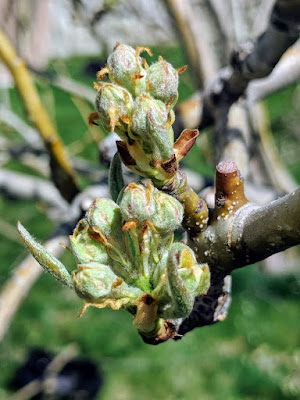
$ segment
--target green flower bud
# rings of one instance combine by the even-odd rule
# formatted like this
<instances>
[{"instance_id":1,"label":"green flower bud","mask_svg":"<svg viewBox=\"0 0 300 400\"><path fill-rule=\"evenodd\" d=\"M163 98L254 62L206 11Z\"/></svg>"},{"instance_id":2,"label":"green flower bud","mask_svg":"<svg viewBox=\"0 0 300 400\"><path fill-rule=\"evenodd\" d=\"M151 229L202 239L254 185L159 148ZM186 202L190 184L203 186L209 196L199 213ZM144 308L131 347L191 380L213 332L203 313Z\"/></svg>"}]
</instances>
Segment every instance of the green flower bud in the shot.
<instances>
[{"instance_id":1,"label":"green flower bud","mask_svg":"<svg viewBox=\"0 0 300 400\"><path fill-rule=\"evenodd\" d=\"M174 107L176 103L178 95L177 91L178 89L178 74L177 70L173 68L171 64L161 58L158 62L155 63L150 66L147 72L146 83L147 91L155 98L163 102L170 108Z\"/></svg>"},{"instance_id":2,"label":"green flower bud","mask_svg":"<svg viewBox=\"0 0 300 400\"><path fill-rule=\"evenodd\" d=\"M152 221L155 227L162 233L171 233L180 227L183 217L183 207L180 202L173 197L160 191L155 192L156 212L153 217Z\"/></svg>"},{"instance_id":3,"label":"green flower bud","mask_svg":"<svg viewBox=\"0 0 300 400\"><path fill-rule=\"evenodd\" d=\"M183 205L173 197L154 188L152 182L148 180L146 188L142 183L130 183L125 189L120 204L121 213L125 221L136 220L140 223L144 223L146 220L150 220L153 225L162 233L170 233L176 230L180 225L183 218Z\"/></svg>"},{"instance_id":4,"label":"green flower bud","mask_svg":"<svg viewBox=\"0 0 300 400\"><path fill-rule=\"evenodd\" d=\"M71 249L74 256L78 264L84 264L92 262L96 262L102 264L109 264L109 259L106 248L102 243L91 238L88 224L85 218L80 220L75 229L73 235L70 236Z\"/></svg>"},{"instance_id":5,"label":"green flower bud","mask_svg":"<svg viewBox=\"0 0 300 400\"><path fill-rule=\"evenodd\" d=\"M129 277L132 266L131 265L126 254L126 247L124 235L122 229L122 217L120 209L112 200L104 198L97 198L87 212L86 218L90 228L89 234L93 240L103 243L110 258L111 258L116 262L111 264L113 268L122 278Z\"/></svg>"},{"instance_id":6,"label":"green flower bud","mask_svg":"<svg viewBox=\"0 0 300 400\"><path fill-rule=\"evenodd\" d=\"M207 293L210 285L210 273L209 268L207 264L203 264L201 265L197 264L193 266L188 268L183 268L179 269L179 274L190 294L194 297L196 297Z\"/></svg>"},{"instance_id":7,"label":"green flower bud","mask_svg":"<svg viewBox=\"0 0 300 400\"><path fill-rule=\"evenodd\" d=\"M136 220L141 224L147 220L152 218L156 211L156 206L153 195L155 189L149 180L147 183L147 188L141 183L130 183L125 189L120 203L120 207L123 218L125 221Z\"/></svg>"},{"instance_id":8,"label":"green flower bud","mask_svg":"<svg viewBox=\"0 0 300 400\"><path fill-rule=\"evenodd\" d=\"M112 54L108 57L107 64L109 71L109 76L112 81L126 88L134 97L138 95L145 90L146 85L145 82L146 71L143 69L141 57L139 57L139 51L134 50L133 48L127 45L117 44Z\"/></svg>"},{"instance_id":9,"label":"green flower bud","mask_svg":"<svg viewBox=\"0 0 300 400\"><path fill-rule=\"evenodd\" d=\"M101 121L104 127L108 132L115 131L122 134L127 130L127 125L129 121L129 116L133 105L133 101L131 96L129 92L125 89L121 87L114 84L108 83L104 83L99 89L97 95L95 104Z\"/></svg>"},{"instance_id":10,"label":"green flower bud","mask_svg":"<svg viewBox=\"0 0 300 400\"><path fill-rule=\"evenodd\" d=\"M155 288L151 294L158 302L159 306L158 311L158 315L163 318L182 318L188 315L192 309L195 297L206 293L210 284L210 273L207 264L197 264L196 258L194 252L187 246L181 243L173 243L168 251L164 253L161 260L153 274L152 279Z\"/></svg>"},{"instance_id":11,"label":"green flower bud","mask_svg":"<svg viewBox=\"0 0 300 400\"><path fill-rule=\"evenodd\" d=\"M113 238L118 239L122 234L122 217L120 209L118 205L111 200L106 198L96 198L86 215L87 222L93 231L99 232L103 236L107 238Z\"/></svg>"},{"instance_id":12,"label":"green flower bud","mask_svg":"<svg viewBox=\"0 0 300 400\"><path fill-rule=\"evenodd\" d=\"M116 283L119 278L112 271L109 266L102 264L79 265L77 270L73 271L73 276L74 286L77 293L82 297L88 300L94 300L99 298L106 297L110 294L113 284Z\"/></svg>"},{"instance_id":13,"label":"green flower bud","mask_svg":"<svg viewBox=\"0 0 300 400\"><path fill-rule=\"evenodd\" d=\"M137 136L141 136L149 134L148 130L149 128L149 114L151 114L153 122L153 125L160 126L166 126L168 121L168 113L166 109L165 104L159 100L155 99L146 93L141 93L141 95L136 98L132 115L132 124L131 129Z\"/></svg>"},{"instance_id":14,"label":"green flower bud","mask_svg":"<svg viewBox=\"0 0 300 400\"><path fill-rule=\"evenodd\" d=\"M78 295L88 301L93 301L97 300L97 303L92 304L101 308L108 305L114 309L118 309L126 304L134 306L137 300L143 293L139 288L133 287L128 285L110 269L110 267L106 265L94 263L91 263L86 265L79 265L79 268L73 272L73 276L74 288Z\"/></svg>"},{"instance_id":15,"label":"green flower bud","mask_svg":"<svg viewBox=\"0 0 300 400\"><path fill-rule=\"evenodd\" d=\"M134 135L137 136L139 141L140 141L144 151L152 156L154 160L163 161L170 159L173 153L173 144L169 133L168 118L168 113L165 104L159 100L156 100L146 93L142 93L136 100L134 106L131 118L131 129Z\"/></svg>"}]
</instances>

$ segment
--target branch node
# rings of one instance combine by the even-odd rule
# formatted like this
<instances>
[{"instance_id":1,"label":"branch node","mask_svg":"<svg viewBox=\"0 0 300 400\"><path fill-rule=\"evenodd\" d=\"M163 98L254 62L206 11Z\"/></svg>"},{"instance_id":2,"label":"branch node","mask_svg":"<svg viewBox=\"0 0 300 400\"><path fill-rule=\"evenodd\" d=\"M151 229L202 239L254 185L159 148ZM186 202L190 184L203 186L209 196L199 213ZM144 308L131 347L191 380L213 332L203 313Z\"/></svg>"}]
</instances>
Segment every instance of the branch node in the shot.
<instances>
[{"instance_id":1,"label":"branch node","mask_svg":"<svg viewBox=\"0 0 300 400\"><path fill-rule=\"evenodd\" d=\"M228 219L232 215L242 206L248 202L244 194L244 183L240 176L240 173L235 163L231 161L221 161L216 168L216 185L215 204L215 208L213 217L213 221L222 219Z\"/></svg>"}]
</instances>

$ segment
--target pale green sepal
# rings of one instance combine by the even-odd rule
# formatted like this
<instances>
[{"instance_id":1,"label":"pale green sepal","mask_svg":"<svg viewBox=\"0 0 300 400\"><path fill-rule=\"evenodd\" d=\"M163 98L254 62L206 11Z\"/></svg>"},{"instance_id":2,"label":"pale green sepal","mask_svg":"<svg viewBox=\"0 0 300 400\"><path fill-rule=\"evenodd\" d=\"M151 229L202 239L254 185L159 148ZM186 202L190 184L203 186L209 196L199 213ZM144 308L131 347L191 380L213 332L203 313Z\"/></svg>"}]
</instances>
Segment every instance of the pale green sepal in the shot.
<instances>
[{"instance_id":1,"label":"pale green sepal","mask_svg":"<svg viewBox=\"0 0 300 400\"><path fill-rule=\"evenodd\" d=\"M173 144L170 139L169 130L165 126L161 125L161 126L157 125L150 110L148 117L149 135L151 138L153 153L153 158L162 162L169 160L173 154Z\"/></svg>"},{"instance_id":2,"label":"pale green sepal","mask_svg":"<svg viewBox=\"0 0 300 400\"><path fill-rule=\"evenodd\" d=\"M65 266L48 251L31 236L28 231L24 228L20 222L17 223L17 228L23 240L31 253L38 263L43 267L45 271L52 275L53 277L66 286L73 287L72 279Z\"/></svg>"},{"instance_id":3,"label":"pale green sepal","mask_svg":"<svg viewBox=\"0 0 300 400\"><path fill-rule=\"evenodd\" d=\"M159 262L153 270L151 277L151 282L154 288L155 288L152 294L154 298L157 298L158 293L161 291L162 283L162 281L166 282L165 281L164 275L166 274L166 270L168 257L168 251L163 251L161 256L161 260Z\"/></svg>"},{"instance_id":4,"label":"pale green sepal","mask_svg":"<svg viewBox=\"0 0 300 400\"><path fill-rule=\"evenodd\" d=\"M109 176L109 181L108 179L110 195L113 201L117 202L118 197L125 184L122 171L122 166L119 154L117 151L114 156L110 165Z\"/></svg>"},{"instance_id":5,"label":"pale green sepal","mask_svg":"<svg viewBox=\"0 0 300 400\"><path fill-rule=\"evenodd\" d=\"M131 96L129 92L124 88L120 86L114 84L108 83L104 83L100 88L97 94L95 103L96 109L99 113L99 117L105 129L109 132L115 131L117 133L124 139L124 133L128 130L127 124L130 113L133 105L133 101Z\"/></svg>"},{"instance_id":6,"label":"pale green sepal","mask_svg":"<svg viewBox=\"0 0 300 400\"><path fill-rule=\"evenodd\" d=\"M91 229L90 236L104 245L109 256L110 257L122 266L123 270L122 277L128 277L132 268L126 253L126 247L124 234L122 230L122 224L123 224L121 212L118 205L110 199L104 198L96 198L86 215L87 221Z\"/></svg>"},{"instance_id":7,"label":"pale green sepal","mask_svg":"<svg viewBox=\"0 0 300 400\"><path fill-rule=\"evenodd\" d=\"M210 277L211 279L210 270L208 264L198 264L198 266L202 269L202 273L200 282L199 283L197 293L196 292L195 296L203 295L207 293L210 287Z\"/></svg>"},{"instance_id":8,"label":"pale green sepal","mask_svg":"<svg viewBox=\"0 0 300 400\"><path fill-rule=\"evenodd\" d=\"M177 264L178 272L186 287L190 294L194 297L205 294L208 290L210 286L210 272L209 268L207 264L198 264L193 250L186 245L182 243L173 243L171 246L171 251L177 251Z\"/></svg>"}]
</instances>

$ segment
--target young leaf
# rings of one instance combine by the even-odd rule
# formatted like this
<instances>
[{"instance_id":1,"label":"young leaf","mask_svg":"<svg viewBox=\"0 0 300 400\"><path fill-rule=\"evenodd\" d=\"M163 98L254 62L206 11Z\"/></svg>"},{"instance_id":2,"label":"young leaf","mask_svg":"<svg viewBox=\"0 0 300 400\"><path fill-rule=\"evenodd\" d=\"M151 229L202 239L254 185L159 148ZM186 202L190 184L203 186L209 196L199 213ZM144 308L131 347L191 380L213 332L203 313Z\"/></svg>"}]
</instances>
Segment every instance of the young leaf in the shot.
<instances>
[{"instance_id":1,"label":"young leaf","mask_svg":"<svg viewBox=\"0 0 300 400\"><path fill-rule=\"evenodd\" d=\"M31 253L38 263L43 267L46 272L50 273L53 277L66 286L73 287L72 279L65 266L48 251L32 237L29 233L22 225L18 220L17 228L23 240Z\"/></svg>"},{"instance_id":2,"label":"young leaf","mask_svg":"<svg viewBox=\"0 0 300 400\"><path fill-rule=\"evenodd\" d=\"M125 185L125 184L122 172L122 166L118 151L116 152L114 156L110 166L109 177L109 188L111 197L113 201L117 202L117 199L120 192Z\"/></svg>"}]
</instances>

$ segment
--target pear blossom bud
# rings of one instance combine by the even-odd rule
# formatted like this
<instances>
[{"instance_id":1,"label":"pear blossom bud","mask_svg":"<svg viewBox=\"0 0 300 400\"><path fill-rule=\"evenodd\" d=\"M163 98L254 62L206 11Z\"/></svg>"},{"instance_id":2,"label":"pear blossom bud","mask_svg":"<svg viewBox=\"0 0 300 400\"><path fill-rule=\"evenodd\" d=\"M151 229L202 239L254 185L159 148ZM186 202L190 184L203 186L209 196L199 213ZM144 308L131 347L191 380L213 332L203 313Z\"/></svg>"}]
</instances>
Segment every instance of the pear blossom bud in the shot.
<instances>
[{"instance_id":1,"label":"pear blossom bud","mask_svg":"<svg viewBox=\"0 0 300 400\"><path fill-rule=\"evenodd\" d=\"M132 123L131 128L134 134L138 136L142 143L145 153L152 154L153 158L162 161L168 160L173 155L173 144L168 131L168 113L165 104L159 100L156 100L146 93L142 93L136 100L134 106L131 118L132 118Z\"/></svg>"},{"instance_id":2,"label":"pear blossom bud","mask_svg":"<svg viewBox=\"0 0 300 400\"><path fill-rule=\"evenodd\" d=\"M70 236L70 241L72 252L75 258L77 263L82 264L93 262L104 264L109 263L109 258L105 246L100 242L92 239L89 233L89 227L86 219L82 219L77 225L74 231L73 235Z\"/></svg>"},{"instance_id":3,"label":"pear blossom bud","mask_svg":"<svg viewBox=\"0 0 300 400\"><path fill-rule=\"evenodd\" d=\"M156 212L153 217L152 220L153 223L160 232L165 234L170 233L176 230L180 225L182 221L183 217L183 207L180 202L173 197L158 190L155 195L156 207Z\"/></svg>"},{"instance_id":4,"label":"pear blossom bud","mask_svg":"<svg viewBox=\"0 0 300 400\"><path fill-rule=\"evenodd\" d=\"M131 96L129 92L125 89L117 85L109 83L106 83L101 86L97 94L95 105L97 110L99 114L100 119L104 127L108 131L124 132L127 130L128 118L133 105L133 101Z\"/></svg>"},{"instance_id":5,"label":"pear blossom bud","mask_svg":"<svg viewBox=\"0 0 300 400\"><path fill-rule=\"evenodd\" d=\"M82 297L86 299L95 299L103 297L107 297L110 293L112 289L113 284L116 283L119 278L112 271L109 266L102 264L79 265L79 269L75 270L73 274L74 287L76 288L76 292Z\"/></svg>"},{"instance_id":6,"label":"pear blossom bud","mask_svg":"<svg viewBox=\"0 0 300 400\"><path fill-rule=\"evenodd\" d=\"M150 66L147 72L146 83L147 91L156 99L160 100L169 106L170 105L174 106L177 100L178 80L178 73L176 69L169 63L162 59L155 63Z\"/></svg>"},{"instance_id":7,"label":"pear blossom bud","mask_svg":"<svg viewBox=\"0 0 300 400\"><path fill-rule=\"evenodd\" d=\"M127 221L134 219L138 220L139 223L142 223L152 218L156 211L156 206L155 201L153 196L154 188L150 181L147 182L147 189L142 183L130 183L125 189L120 203L120 207L122 215L124 220Z\"/></svg>"},{"instance_id":8,"label":"pear blossom bud","mask_svg":"<svg viewBox=\"0 0 300 400\"><path fill-rule=\"evenodd\" d=\"M141 59L135 50L130 46L121 44L117 44L112 54L108 57L107 64L109 71L110 80L126 88L134 97L144 91L146 86L145 79L146 71L142 68Z\"/></svg>"},{"instance_id":9,"label":"pear blossom bud","mask_svg":"<svg viewBox=\"0 0 300 400\"><path fill-rule=\"evenodd\" d=\"M87 213L86 217L89 224L92 230L100 235L100 239L105 243L107 239L111 243L118 243L119 246L122 246L123 242L122 225L122 217L120 209L116 203L109 199L105 198L97 198L93 203Z\"/></svg>"}]
</instances>

